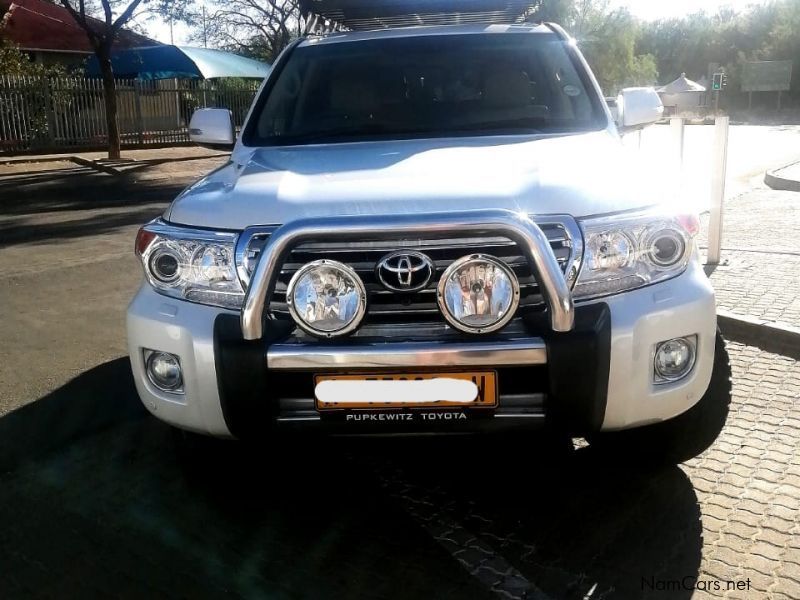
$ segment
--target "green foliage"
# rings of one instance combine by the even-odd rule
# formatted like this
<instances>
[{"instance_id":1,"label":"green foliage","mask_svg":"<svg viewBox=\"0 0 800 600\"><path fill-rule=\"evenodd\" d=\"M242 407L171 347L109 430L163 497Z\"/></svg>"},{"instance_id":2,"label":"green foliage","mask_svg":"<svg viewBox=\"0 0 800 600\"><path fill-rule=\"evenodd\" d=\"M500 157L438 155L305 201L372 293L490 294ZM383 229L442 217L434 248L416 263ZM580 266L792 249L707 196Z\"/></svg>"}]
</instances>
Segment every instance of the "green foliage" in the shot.
<instances>
[{"instance_id":1,"label":"green foliage","mask_svg":"<svg viewBox=\"0 0 800 600\"><path fill-rule=\"evenodd\" d=\"M709 66L721 66L728 74L729 84L725 94L727 101L735 101L740 94L742 63L757 60L794 60L795 74L800 74L800 0L774 0L761 4L754 4L741 13L725 7L713 15L702 11L682 17L641 23L624 8L615 8L619 3L608 0L542 0L541 6L530 20L554 21L563 25L578 41L606 94L610 96L624 86L671 82L685 72L689 78L696 80L709 75ZM794 75L792 88L795 98L800 98L800 75Z\"/></svg>"},{"instance_id":2,"label":"green foliage","mask_svg":"<svg viewBox=\"0 0 800 600\"><path fill-rule=\"evenodd\" d=\"M32 62L28 54L22 51L15 45L4 38L0 37L0 75L35 77L51 76L49 77L64 76L67 70L61 65L46 65Z\"/></svg>"},{"instance_id":3,"label":"green foliage","mask_svg":"<svg viewBox=\"0 0 800 600\"><path fill-rule=\"evenodd\" d=\"M640 27L626 8L613 8L609 0L544 0L534 16L534 20L551 21L561 24L575 37L598 79L604 94L615 95L623 86L654 85L658 77L656 58L646 53L636 53L636 43Z\"/></svg>"}]
</instances>

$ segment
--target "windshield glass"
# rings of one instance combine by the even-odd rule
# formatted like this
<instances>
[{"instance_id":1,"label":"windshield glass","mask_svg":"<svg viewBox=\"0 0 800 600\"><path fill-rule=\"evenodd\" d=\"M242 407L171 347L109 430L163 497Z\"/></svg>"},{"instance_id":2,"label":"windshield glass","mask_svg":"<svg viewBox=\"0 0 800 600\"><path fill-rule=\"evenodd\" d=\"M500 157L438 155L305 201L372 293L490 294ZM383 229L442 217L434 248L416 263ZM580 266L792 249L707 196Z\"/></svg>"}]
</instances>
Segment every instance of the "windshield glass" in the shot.
<instances>
[{"instance_id":1,"label":"windshield glass","mask_svg":"<svg viewBox=\"0 0 800 600\"><path fill-rule=\"evenodd\" d=\"M588 89L585 73L582 77L563 41L551 34L508 34L466 34L388 38L348 42L303 45L294 49L272 85L266 91L267 97L259 101L244 140L247 145L280 145L382 138L433 137L454 135L556 133L605 128L605 114L599 106L593 89Z\"/></svg>"}]
</instances>

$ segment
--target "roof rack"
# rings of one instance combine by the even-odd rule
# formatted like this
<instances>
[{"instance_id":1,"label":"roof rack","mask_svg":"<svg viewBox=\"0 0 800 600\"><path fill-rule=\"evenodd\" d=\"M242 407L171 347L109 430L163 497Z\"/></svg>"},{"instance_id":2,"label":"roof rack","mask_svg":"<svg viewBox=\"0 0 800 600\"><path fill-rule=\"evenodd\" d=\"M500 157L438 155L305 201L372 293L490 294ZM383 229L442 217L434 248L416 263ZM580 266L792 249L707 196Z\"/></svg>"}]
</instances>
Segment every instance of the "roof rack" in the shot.
<instances>
[{"instance_id":1,"label":"roof rack","mask_svg":"<svg viewBox=\"0 0 800 600\"><path fill-rule=\"evenodd\" d=\"M534 12L539 4L538 0L300 0L300 11L306 22L306 33L323 33L346 30L371 30L412 26L490 23L521 23Z\"/></svg>"}]
</instances>

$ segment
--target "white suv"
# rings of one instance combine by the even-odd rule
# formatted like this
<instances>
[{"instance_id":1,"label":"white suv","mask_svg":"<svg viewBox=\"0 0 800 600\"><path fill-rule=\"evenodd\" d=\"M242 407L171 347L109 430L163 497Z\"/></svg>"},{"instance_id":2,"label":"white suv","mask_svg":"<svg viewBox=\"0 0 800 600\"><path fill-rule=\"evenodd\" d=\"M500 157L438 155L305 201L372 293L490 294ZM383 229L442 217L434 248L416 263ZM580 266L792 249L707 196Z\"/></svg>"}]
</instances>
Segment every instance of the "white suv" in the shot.
<instances>
[{"instance_id":1,"label":"white suv","mask_svg":"<svg viewBox=\"0 0 800 600\"><path fill-rule=\"evenodd\" d=\"M696 255L697 218L671 201L625 157L618 130L641 126L661 118L661 104L652 89L625 89L618 100L618 122L613 121L596 81L573 41L556 25L437 26L331 34L300 39L282 53L260 91L237 141L228 110L197 111L190 132L198 143L235 144L230 162L185 190L160 218L142 227L135 244L146 278L128 310L129 348L137 389L146 407L157 417L186 430L225 437L265 436L290 427L348 433L455 432L543 427L605 446L677 461L697 454L711 443L724 424L730 396L729 365L716 325L714 293Z\"/></svg>"}]
</instances>

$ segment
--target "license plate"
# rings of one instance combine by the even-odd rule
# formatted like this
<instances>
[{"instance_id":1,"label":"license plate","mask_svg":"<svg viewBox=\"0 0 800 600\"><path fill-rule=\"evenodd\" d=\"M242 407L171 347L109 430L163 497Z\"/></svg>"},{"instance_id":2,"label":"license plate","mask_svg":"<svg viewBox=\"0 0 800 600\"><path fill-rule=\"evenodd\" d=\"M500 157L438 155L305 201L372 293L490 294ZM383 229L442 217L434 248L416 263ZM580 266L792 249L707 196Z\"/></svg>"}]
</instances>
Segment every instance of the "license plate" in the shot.
<instances>
[{"instance_id":1,"label":"license plate","mask_svg":"<svg viewBox=\"0 0 800 600\"><path fill-rule=\"evenodd\" d=\"M497 406L497 377L494 371L433 373L375 373L315 375L316 406L318 410L354 409L471 408L491 408Z\"/></svg>"}]
</instances>

